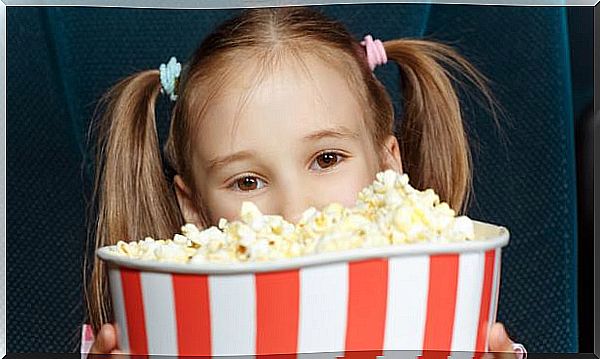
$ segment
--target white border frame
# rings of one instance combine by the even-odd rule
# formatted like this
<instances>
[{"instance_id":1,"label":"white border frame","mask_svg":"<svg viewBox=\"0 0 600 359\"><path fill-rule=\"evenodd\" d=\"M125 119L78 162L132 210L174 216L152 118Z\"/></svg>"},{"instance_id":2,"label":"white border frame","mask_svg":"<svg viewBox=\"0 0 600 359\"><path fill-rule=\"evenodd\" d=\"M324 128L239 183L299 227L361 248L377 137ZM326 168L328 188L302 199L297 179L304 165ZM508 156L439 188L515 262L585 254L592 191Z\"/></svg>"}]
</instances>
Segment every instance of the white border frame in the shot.
<instances>
[{"instance_id":1,"label":"white border frame","mask_svg":"<svg viewBox=\"0 0 600 359\"><path fill-rule=\"evenodd\" d=\"M111 7L169 9L211 9L291 6L360 4L379 4L412 3L468 5L480 5L529 6L539 7L544 6L595 6L600 0L531 0L527 1L517 0L460 0L456 1L450 0L357 0L331 1L323 0L319 1L293 0L174 0L170 1L158 0L131 0L124 2L120 0L96 0L90 3L83 0L0 0L7 6L67 6L90 7Z\"/></svg>"},{"instance_id":2,"label":"white border frame","mask_svg":"<svg viewBox=\"0 0 600 359\"><path fill-rule=\"evenodd\" d=\"M6 128L7 121L6 104L6 93L7 75L6 71L7 45L6 9L10 6L59 6L104 7L192 9L242 8L257 7L315 5L386 3L413 3L479 5L536 6L597 6L600 0L530 0L526 1L512 0L464 0L460 1L436 0L382 0L378 1L360 0L332 1L272 0L174 0L167 2L160 0L130 0L125 2L121 0L96 0L92 2L84 0L0 0L0 64L0 195L2 199L0 206L0 319L0 358L6 354L6 260ZM596 332L595 339L595 351L598 356L598 321L594 325Z\"/></svg>"}]
</instances>

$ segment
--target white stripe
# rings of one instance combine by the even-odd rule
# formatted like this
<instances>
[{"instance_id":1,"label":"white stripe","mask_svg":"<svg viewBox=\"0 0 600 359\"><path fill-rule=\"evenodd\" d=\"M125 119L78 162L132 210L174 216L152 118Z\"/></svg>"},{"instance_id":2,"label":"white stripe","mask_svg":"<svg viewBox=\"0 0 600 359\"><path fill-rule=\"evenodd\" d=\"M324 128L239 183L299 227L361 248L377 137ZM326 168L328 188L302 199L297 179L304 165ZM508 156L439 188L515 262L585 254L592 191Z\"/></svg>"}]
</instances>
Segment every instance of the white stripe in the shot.
<instances>
[{"instance_id":1,"label":"white stripe","mask_svg":"<svg viewBox=\"0 0 600 359\"><path fill-rule=\"evenodd\" d=\"M390 258L389 262L387 304L384 344L385 356L398 357L407 353L392 352L396 350L422 350L425 326L429 280L429 266L430 260L429 256L403 256Z\"/></svg>"},{"instance_id":2,"label":"white stripe","mask_svg":"<svg viewBox=\"0 0 600 359\"><path fill-rule=\"evenodd\" d=\"M171 274L165 273L141 272L141 282L144 307L146 329L148 350L150 354L163 355L178 355L177 336L177 327L176 323L173 286L172 278Z\"/></svg>"},{"instance_id":3,"label":"white stripe","mask_svg":"<svg viewBox=\"0 0 600 359\"><path fill-rule=\"evenodd\" d=\"M213 275L209 276L212 356L227 355L255 355L256 330L255 279L253 274L238 274L236 275Z\"/></svg>"},{"instance_id":4,"label":"white stripe","mask_svg":"<svg viewBox=\"0 0 600 359\"><path fill-rule=\"evenodd\" d=\"M127 322L125 308L125 303L123 293L120 271L118 268L109 268L109 277L111 292L113 300L113 310L116 322L116 328L119 339L119 349L125 353L130 351L127 328Z\"/></svg>"},{"instance_id":5,"label":"white stripe","mask_svg":"<svg viewBox=\"0 0 600 359\"><path fill-rule=\"evenodd\" d=\"M501 249L497 248L495 251L494 272L493 277L491 298L490 305L489 317L488 324L489 322L488 328L491 329L492 324L496 321L499 291L501 270ZM489 331L486 337L486 343L485 347L487 352L489 349L488 347Z\"/></svg>"},{"instance_id":6,"label":"white stripe","mask_svg":"<svg viewBox=\"0 0 600 359\"><path fill-rule=\"evenodd\" d=\"M336 353L342 356L344 352L348 304L348 263L337 263L325 266L307 267L300 270L300 292L298 353L330 352L334 353L323 353L334 359Z\"/></svg>"},{"instance_id":7,"label":"white stripe","mask_svg":"<svg viewBox=\"0 0 600 359\"><path fill-rule=\"evenodd\" d=\"M453 351L463 351L472 352L475 350L478 327L485 267L485 252L473 252L469 253L464 253L459 256L459 267L457 293L451 349Z\"/></svg>"}]
</instances>

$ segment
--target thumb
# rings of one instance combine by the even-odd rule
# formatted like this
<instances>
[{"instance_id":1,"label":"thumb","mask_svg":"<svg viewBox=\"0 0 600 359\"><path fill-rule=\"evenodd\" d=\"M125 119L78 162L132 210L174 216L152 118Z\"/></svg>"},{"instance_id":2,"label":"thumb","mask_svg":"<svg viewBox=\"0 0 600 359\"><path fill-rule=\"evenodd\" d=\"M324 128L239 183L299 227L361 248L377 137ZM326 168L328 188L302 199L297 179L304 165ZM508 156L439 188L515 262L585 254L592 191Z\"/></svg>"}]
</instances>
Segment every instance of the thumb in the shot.
<instances>
[{"instance_id":1,"label":"thumb","mask_svg":"<svg viewBox=\"0 0 600 359\"><path fill-rule=\"evenodd\" d=\"M117 348L117 336L116 331L114 326L110 324L104 324L101 328L92 347L90 351L93 353L107 354Z\"/></svg>"},{"instance_id":2,"label":"thumb","mask_svg":"<svg viewBox=\"0 0 600 359\"><path fill-rule=\"evenodd\" d=\"M495 352L513 352L513 343L509 337L503 324L501 323L494 323L491 330L489 341L489 347L490 351Z\"/></svg>"}]
</instances>

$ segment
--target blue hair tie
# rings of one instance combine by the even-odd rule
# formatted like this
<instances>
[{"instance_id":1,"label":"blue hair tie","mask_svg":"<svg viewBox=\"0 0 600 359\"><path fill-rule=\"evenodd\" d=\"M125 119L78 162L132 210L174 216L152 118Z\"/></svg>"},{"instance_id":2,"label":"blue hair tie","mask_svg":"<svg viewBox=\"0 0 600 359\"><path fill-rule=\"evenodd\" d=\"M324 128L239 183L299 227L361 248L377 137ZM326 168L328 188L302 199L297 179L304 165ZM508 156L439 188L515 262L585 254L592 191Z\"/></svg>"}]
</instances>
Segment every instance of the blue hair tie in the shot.
<instances>
[{"instance_id":1,"label":"blue hair tie","mask_svg":"<svg viewBox=\"0 0 600 359\"><path fill-rule=\"evenodd\" d=\"M160 73L161 89L161 93L165 93L170 96L171 101L176 101L178 96L175 93L177 82L181 72L181 64L177 61L175 57L172 57L166 65L164 63L160 65L159 69Z\"/></svg>"}]
</instances>

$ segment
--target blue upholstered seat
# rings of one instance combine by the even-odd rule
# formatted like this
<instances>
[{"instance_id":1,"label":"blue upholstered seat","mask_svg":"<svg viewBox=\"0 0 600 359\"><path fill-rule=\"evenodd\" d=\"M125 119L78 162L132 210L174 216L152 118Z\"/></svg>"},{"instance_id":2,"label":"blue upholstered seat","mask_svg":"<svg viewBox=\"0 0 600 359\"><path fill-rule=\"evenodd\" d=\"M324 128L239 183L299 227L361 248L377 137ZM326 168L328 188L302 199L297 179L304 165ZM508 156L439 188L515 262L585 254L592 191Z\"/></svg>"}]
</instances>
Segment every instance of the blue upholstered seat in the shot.
<instances>
[{"instance_id":1,"label":"blue upholstered seat","mask_svg":"<svg viewBox=\"0 0 600 359\"><path fill-rule=\"evenodd\" d=\"M92 166L85 140L87 125L99 96L118 79L138 70L156 67L173 55L185 60L205 34L236 10L199 11L77 8L8 8L7 185L7 351L76 351L83 317L81 276L85 236L85 196L90 190ZM326 6L321 10L343 21L358 38L368 33L385 40L397 37L423 37L450 42L492 80L492 89L504 110L499 130L488 115L466 100L466 119L473 146L475 166L474 201L468 213L474 218L505 225L511 232L511 243L504 253L498 319L505 323L511 336L534 352L573 352L578 350L576 201L573 102L565 8L509 7L399 4ZM397 68L387 65L376 70L394 97L398 98ZM161 102L160 128L164 131L168 122Z\"/></svg>"}]
</instances>

